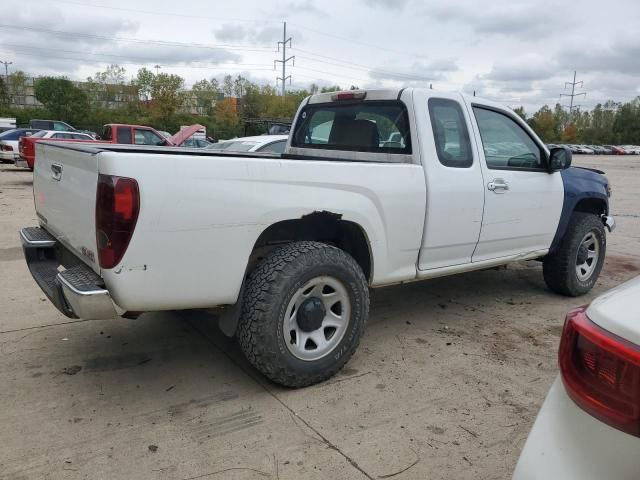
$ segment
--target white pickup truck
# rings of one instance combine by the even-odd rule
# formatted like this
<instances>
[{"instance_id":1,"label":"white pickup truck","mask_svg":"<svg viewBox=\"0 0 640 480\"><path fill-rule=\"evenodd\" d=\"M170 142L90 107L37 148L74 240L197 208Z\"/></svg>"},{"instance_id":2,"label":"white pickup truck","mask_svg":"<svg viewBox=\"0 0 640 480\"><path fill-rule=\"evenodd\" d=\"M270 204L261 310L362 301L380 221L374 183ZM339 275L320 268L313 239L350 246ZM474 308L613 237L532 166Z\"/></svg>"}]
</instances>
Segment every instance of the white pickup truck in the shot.
<instances>
[{"instance_id":1,"label":"white pickup truck","mask_svg":"<svg viewBox=\"0 0 640 480\"><path fill-rule=\"evenodd\" d=\"M559 147L549 151L531 129L507 107L479 98L420 89L336 92L312 96L302 101L284 154L231 153L151 147L37 142L34 195L39 225L20 231L26 259L36 281L59 310L73 318L131 317L149 311L221 307L222 329L237 338L249 361L266 376L283 385L300 387L324 380L342 368L358 346L368 318L369 288L433 278L533 259L542 260L545 283L559 294L576 296L591 290L603 265L606 245L605 230L615 227L608 205L609 184L602 172L570 167L571 153Z\"/></svg>"}]
</instances>

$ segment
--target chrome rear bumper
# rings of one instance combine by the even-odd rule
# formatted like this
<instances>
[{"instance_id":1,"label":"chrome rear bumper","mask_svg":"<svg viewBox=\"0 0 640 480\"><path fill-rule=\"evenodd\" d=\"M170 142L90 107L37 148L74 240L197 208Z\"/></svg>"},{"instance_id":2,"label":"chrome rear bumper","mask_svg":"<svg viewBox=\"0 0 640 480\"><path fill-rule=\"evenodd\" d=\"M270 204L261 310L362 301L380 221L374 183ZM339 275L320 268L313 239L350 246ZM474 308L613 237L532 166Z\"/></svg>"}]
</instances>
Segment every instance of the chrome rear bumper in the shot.
<instances>
[{"instance_id":1,"label":"chrome rear bumper","mask_svg":"<svg viewBox=\"0 0 640 480\"><path fill-rule=\"evenodd\" d=\"M71 318L94 319L107 319L117 316L116 309L109 293L99 276L71 252L62 245L44 229L37 227L29 227L21 230L20 235L27 265L35 281L49 299L61 313Z\"/></svg>"}]
</instances>

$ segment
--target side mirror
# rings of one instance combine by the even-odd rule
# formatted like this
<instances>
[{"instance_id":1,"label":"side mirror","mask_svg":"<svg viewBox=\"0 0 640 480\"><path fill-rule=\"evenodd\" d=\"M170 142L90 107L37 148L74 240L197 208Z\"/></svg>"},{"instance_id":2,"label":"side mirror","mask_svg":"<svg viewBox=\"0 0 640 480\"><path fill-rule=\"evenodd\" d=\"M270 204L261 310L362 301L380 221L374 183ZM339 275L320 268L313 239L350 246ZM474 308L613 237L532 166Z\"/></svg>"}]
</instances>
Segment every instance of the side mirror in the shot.
<instances>
[{"instance_id":1,"label":"side mirror","mask_svg":"<svg viewBox=\"0 0 640 480\"><path fill-rule=\"evenodd\" d=\"M568 169L571 165L572 159L572 153L569 148L565 147L555 147L550 150L549 162L548 163L550 173L557 171Z\"/></svg>"}]
</instances>

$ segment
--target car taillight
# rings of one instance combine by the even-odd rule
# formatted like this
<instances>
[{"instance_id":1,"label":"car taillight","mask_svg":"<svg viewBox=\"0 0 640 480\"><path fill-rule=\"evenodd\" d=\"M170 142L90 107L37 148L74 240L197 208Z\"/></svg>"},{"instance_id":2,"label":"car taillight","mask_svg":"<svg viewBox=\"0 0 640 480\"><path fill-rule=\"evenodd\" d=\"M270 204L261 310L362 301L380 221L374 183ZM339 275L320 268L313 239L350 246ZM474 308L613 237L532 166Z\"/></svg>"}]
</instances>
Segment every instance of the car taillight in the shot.
<instances>
[{"instance_id":1,"label":"car taillight","mask_svg":"<svg viewBox=\"0 0 640 480\"><path fill-rule=\"evenodd\" d=\"M139 189L136 180L129 178L99 174L96 201L96 238L100 268L109 269L115 267L121 260L129 244L135 228L139 211Z\"/></svg>"},{"instance_id":2,"label":"car taillight","mask_svg":"<svg viewBox=\"0 0 640 480\"><path fill-rule=\"evenodd\" d=\"M13 151L13 147L9 145L3 144L2 146L1 144L1 149L4 151Z\"/></svg>"},{"instance_id":3,"label":"car taillight","mask_svg":"<svg viewBox=\"0 0 640 480\"><path fill-rule=\"evenodd\" d=\"M559 351L559 362L562 379L569 396L585 411L609 425L632 435L640 437L640 347L600 327L591 321L586 314L586 306L569 312L566 318Z\"/></svg>"}]
</instances>

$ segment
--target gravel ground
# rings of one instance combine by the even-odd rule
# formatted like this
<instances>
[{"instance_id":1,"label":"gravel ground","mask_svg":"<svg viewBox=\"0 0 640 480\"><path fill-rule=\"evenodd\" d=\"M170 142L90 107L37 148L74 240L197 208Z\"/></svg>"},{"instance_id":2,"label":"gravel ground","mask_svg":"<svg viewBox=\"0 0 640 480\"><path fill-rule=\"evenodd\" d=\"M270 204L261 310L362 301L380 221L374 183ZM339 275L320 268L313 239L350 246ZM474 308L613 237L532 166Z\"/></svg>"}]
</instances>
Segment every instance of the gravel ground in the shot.
<instances>
[{"instance_id":1,"label":"gravel ground","mask_svg":"<svg viewBox=\"0 0 640 480\"><path fill-rule=\"evenodd\" d=\"M146 314L136 320L70 321L55 310L33 282L23 260L17 232L20 227L36 224L31 188L31 173L0 165L0 432L0 479L201 479L470 479L509 479L537 411L557 371L556 353L565 311L640 273L640 157L575 157L574 163L606 170L614 188L613 210L619 229L609 237L608 259L601 278L593 292L581 299L567 299L550 293L543 283L540 263L534 262L373 291L370 324L357 354L338 376L320 385L300 390L285 390L266 381L247 364L234 343L219 333L211 316L203 312L174 312Z\"/></svg>"}]
</instances>

